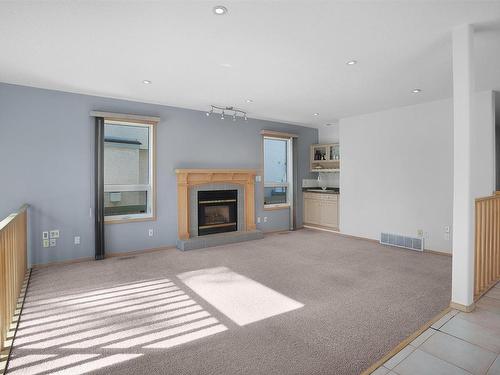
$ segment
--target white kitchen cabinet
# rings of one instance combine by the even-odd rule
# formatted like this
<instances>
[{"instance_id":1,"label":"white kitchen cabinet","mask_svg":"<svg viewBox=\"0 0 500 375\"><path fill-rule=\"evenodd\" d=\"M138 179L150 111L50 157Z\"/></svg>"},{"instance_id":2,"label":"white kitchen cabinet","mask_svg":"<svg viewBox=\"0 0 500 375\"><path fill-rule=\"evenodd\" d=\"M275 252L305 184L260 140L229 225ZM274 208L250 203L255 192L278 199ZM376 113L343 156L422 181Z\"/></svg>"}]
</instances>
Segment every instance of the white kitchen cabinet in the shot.
<instances>
[{"instance_id":1,"label":"white kitchen cabinet","mask_svg":"<svg viewBox=\"0 0 500 375\"><path fill-rule=\"evenodd\" d=\"M338 228L338 194L315 193L305 192L304 195L304 216L303 220L305 225L316 225L336 229Z\"/></svg>"},{"instance_id":2,"label":"white kitchen cabinet","mask_svg":"<svg viewBox=\"0 0 500 375\"><path fill-rule=\"evenodd\" d=\"M334 228L338 228L338 207L336 199L335 201L321 201L320 207L320 223L318 224L325 226Z\"/></svg>"},{"instance_id":3,"label":"white kitchen cabinet","mask_svg":"<svg viewBox=\"0 0 500 375\"><path fill-rule=\"evenodd\" d=\"M321 219L320 200L316 199L314 199L304 198L304 222L312 224L315 224L320 225Z\"/></svg>"}]
</instances>

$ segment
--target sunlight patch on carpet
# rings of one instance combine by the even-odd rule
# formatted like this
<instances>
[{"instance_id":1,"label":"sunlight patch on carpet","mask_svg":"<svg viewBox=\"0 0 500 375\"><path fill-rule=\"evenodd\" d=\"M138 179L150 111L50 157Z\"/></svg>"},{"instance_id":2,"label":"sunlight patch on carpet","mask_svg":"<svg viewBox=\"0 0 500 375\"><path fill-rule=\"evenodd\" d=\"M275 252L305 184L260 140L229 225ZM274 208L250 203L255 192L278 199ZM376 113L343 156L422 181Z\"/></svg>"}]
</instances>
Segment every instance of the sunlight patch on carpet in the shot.
<instances>
[{"instance_id":1,"label":"sunlight patch on carpet","mask_svg":"<svg viewBox=\"0 0 500 375\"><path fill-rule=\"evenodd\" d=\"M39 363L28 368L23 368L17 369L13 371L9 371L10 375L27 374L34 375L45 372L52 372L56 369L62 367L70 366L83 361L95 358L99 356L98 354L74 354L65 356L52 360L47 361L43 361Z\"/></svg>"},{"instance_id":2,"label":"sunlight patch on carpet","mask_svg":"<svg viewBox=\"0 0 500 375\"><path fill-rule=\"evenodd\" d=\"M303 307L304 305L274 290L240 274L234 272L226 267L218 267L182 273L176 276L195 292L218 310L237 324L241 326L284 313Z\"/></svg>"},{"instance_id":3,"label":"sunlight patch on carpet","mask_svg":"<svg viewBox=\"0 0 500 375\"><path fill-rule=\"evenodd\" d=\"M80 365L69 368L57 372L53 375L78 375L87 373L98 370L127 361L140 357L143 354L117 354L97 359L93 361L87 362Z\"/></svg>"},{"instance_id":4,"label":"sunlight patch on carpet","mask_svg":"<svg viewBox=\"0 0 500 375\"><path fill-rule=\"evenodd\" d=\"M14 343L15 353L9 364L9 374L26 375L46 374L73 375L89 373L105 368L112 372L111 368L116 365L139 358L151 350L165 349L205 338L227 330L227 328L174 283L167 279L149 281L141 281L109 288L96 289L88 292L69 293L63 296L48 294L46 299L40 298L30 290L26 300L30 303L23 311Z\"/></svg>"}]
</instances>

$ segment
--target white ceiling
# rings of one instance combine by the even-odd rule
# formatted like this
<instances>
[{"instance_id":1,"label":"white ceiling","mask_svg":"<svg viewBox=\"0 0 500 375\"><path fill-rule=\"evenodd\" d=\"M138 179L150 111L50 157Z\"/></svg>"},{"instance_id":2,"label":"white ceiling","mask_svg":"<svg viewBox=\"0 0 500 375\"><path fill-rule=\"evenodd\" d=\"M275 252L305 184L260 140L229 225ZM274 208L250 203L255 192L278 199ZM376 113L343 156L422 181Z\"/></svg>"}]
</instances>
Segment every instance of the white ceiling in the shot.
<instances>
[{"instance_id":1,"label":"white ceiling","mask_svg":"<svg viewBox=\"0 0 500 375\"><path fill-rule=\"evenodd\" d=\"M451 48L451 28L468 22L477 25L476 39L477 90L500 89L500 1L333 1L233 1L83 1L17 1L0 2L0 81L10 83L105 96L204 110L211 104L234 106L245 109L253 117L319 126L343 117L448 97L452 95ZM230 9L226 16L214 16L211 8L219 3ZM351 59L359 60L357 65L349 66L344 63ZM417 87L424 91L412 95L411 90ZM153 81L151 85L142 84L145 79ZM255 102L246 103L248 97Z\"/></svg>"}]
</instances>

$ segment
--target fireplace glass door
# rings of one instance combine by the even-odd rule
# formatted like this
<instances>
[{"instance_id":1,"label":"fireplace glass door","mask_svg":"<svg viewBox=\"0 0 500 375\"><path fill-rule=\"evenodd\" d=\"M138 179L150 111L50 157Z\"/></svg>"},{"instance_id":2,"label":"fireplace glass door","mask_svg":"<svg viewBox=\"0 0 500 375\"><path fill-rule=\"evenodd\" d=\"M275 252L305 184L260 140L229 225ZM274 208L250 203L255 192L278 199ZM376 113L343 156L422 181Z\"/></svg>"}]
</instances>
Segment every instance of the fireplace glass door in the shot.
<instances>
[{"instance_id":1,"label":"fireplace glass door","mask_svg":"<svg viewBox=\"0 0 500 375\"><path fill-rule=\"evenodd\" d=\"M237 231L237 190L215 190L213 191L198 191L198 234L199 236L224 232Z\"/></svg>"}]
</instances>

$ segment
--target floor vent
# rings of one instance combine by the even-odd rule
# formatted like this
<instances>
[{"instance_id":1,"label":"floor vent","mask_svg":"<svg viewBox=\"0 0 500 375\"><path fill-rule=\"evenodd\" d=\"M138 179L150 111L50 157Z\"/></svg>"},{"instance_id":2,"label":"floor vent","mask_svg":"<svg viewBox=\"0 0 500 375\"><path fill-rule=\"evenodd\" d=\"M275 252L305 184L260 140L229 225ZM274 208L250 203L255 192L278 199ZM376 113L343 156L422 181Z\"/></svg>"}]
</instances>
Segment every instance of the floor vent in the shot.
<instances>
[{"instance_id":1,"label":"floor vent","mask_svg":"<svg viewBox=\"0 0 500 375\"><path fill-rule=\"evenodd\" d=\"M423 238L416 238L405 236L393 234L385 233L381 233L381 237L380 242L382 244L394 246L419 251L423 251L424 247Z\"/></svg>"}]
</instances>

